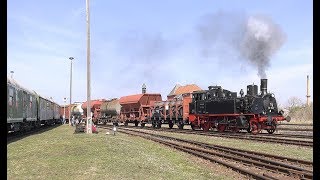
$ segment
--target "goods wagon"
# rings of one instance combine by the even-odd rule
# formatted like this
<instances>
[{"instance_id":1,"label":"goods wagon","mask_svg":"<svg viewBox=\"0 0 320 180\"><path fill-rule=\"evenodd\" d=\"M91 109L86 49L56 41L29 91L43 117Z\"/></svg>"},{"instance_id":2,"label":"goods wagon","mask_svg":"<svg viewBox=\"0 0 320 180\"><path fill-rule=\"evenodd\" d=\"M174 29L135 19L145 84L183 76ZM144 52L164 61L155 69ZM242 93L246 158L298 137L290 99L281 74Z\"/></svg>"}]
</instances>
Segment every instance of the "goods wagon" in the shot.
<instances>
[{"instance_id":1,"label":"goods wagon","mask_svg":"<svg viewBox=\"0 0 320 180\"><path fill-rule=\"evenodd\" d=\"M74 116L76 118L81 119L83 115L84 112L83 111L82 107L81 107L83 103L78 102L71 105L71 116Z\"/></svg>"},{"instance_id":2,"label":"goods wagon","mask_svg":"<svg viewBox=\"0 0 320 180\"><path fill-rule=\"evenodd\" d=\"M121 106L119 102L119 99L115 98L110 100L109 100L102 103L100 109L100 113L101 113L99 121L99 123L107 124L105 123L109 122L118 122L118 119L120 114Z\"/></svg>"},{"instance_id":3,"label":"goods wagon","mask_svg":"<svg viewBox=\"0 0 320 180\"><path fill-rule=\"evenodd\" d=\"M98 119L100 119L100 107L103 102L107 102L106 101L105 99L101 99L97 100L92 100L90 103L90 110L92 118L92 122L95 124L99 123L98 122ZM82 107L84 114L83 112L83 116L86 118L87 114L87 102L85 102L81 105L81 109Z\"/></svg>"},{"instance_id":4,"label":"goods wagon","mask_svg":"<svg viewBox=\"0 0 320 180\"><path fill-rule=\"evenodd\" d=\"M175 123L179 128L179 129L183 129L184 124L188 124L189 122L189 103L192 102L192 98L188 95L183 94L169 100L163 101L159 101L155 102L153 106L151 107L152 111L151 123L154 128L160 128L162 123L163 124L169 124L169 128L172 128Z\"/></svg>"},{"instance_id":5,"label":"goods wagon","mask_svg":"<svg viewBox=\"0 0 320 180\"><path fill-rule=\"evenodd\" d=\"M150 94L144 93L146 94L139 94L121 97L119 100L119 104L121 105L120 116L120 122L124 123L125 127L129 123L135 123L135 126L138 126L139 122L143 128L145 125L151 117L151 111L150 107L153 106L154 101L162 101L161 94Z\"/></svg>"}]
</instances>

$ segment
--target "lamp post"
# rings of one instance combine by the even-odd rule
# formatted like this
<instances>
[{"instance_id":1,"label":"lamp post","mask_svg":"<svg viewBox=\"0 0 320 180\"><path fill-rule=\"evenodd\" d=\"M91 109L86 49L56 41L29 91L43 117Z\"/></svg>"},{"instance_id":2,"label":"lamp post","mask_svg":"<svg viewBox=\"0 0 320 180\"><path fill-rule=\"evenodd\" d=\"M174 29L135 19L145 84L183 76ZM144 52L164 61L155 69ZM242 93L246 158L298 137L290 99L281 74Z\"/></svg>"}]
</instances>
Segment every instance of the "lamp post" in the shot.
<instances>
[{"instance_id":1,"label":"lamp post","mask_svg":"<svg viewBox=\"0 0 320 180\"><path fill-rule=\"evenodd\" d=\"M65 124L65 110L66 102L66 98L64 98L64 111L63 120L63 124Z\"/></svg>"},{"instance_id":2,"label":"lamp post","mask_svg":"<svg viewBox=\"0 0 320 180\"><path fill-rule=\"evenodd\" d=\"M92 121L90 103L91 103L90 93L90 21L89 4L89 0L86 0L86 15L87 33L87 129L87 133L90 134L92 133Z\"/></svg>"},{"instance_id":3,"label":"lamp post","mask_svg":"<svg viewBox=\"0 0 320 180\"><path fill-rule=\"evenodd\" d=\"M11 80L13 77L14 71L10 71L11 75Z\"/></svg>"},{"instance_id":4,"label":"lamp post","mask_svg":"<svg viewBox=\"0 0 320 180\"><path fill-rule=\"evenodd\" d=\"M75 57L69 57L71 63L70 74L70 97L69 112L69 126L71 126L71 108L72 94L72 62L74 58Z\"/></svg>"}]
</instances>

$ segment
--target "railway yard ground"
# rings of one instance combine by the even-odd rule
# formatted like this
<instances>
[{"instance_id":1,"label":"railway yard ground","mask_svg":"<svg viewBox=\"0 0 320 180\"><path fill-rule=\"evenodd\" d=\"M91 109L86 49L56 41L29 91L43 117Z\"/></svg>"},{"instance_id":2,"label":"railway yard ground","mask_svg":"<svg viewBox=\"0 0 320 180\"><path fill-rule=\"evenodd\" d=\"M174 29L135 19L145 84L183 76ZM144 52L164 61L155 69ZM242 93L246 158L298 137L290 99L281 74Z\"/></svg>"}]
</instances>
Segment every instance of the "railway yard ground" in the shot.
<instances>
[{"instance_id":1,"label":"railway yard ground","mask_svg":"<svg viewBox=\"0 0 320 180\"><path fill-rule=\"evenodd\" d=\"M111 126L98 126L99 133L90 135L83 133L74 134L75 128L67 125L61 125L43 132L27 136L16 141L7 143L7 179L14 179L246 179L250 177L233 168L241 167L243 171L259 171L259 165L262 170L252 179L283 179L286 173L303 174L306 179L312 178L313 147L257 141L251 140L183 133L175 129L177 132L168 131L165 124L162 129L167 130L152 130L147 127L143 129L131 126L127 127L120 126L116 135L112 135ZM248 152L244 151L250 151L275 155L281 158L264 156L263 160L259 160L259 154L252 154L250 158L243 159ZM292 137L279 137L275 134L272 138L312 141L312 138ZM236 149L242 150L244 154L236 156ZM192 155L192 149L199 151L197 156ZM166 137L164 141L160 140L160 136ZM232 153L228 152L229 148L234 148ZM278 173L274 173L272 168L280 168L275 170ZM185 126L186 132L191 127ZM144 132L144 137L137 135ZM281 157L288 157L283 161ZM277 133L282 135L282 130ZM188 144L191 139L193 144ZM208 159L200 157L209 157ZM296 161L291 161L290 158Z\"/></svg>"}]
</instances>

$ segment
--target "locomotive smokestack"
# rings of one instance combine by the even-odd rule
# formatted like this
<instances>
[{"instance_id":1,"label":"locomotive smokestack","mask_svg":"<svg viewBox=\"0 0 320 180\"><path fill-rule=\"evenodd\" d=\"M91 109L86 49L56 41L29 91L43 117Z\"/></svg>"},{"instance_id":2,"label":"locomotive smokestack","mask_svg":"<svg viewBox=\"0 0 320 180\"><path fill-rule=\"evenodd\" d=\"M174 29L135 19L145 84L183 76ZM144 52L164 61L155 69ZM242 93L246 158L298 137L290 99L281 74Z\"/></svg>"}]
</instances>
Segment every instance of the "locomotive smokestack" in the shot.
<instances>
[{"instance_id":1,"label":"locomotive smokestack","mask_svg":"<svg viewBox=\"0 0 320 180\"><path fill-rule=\"evenodd\" d=\"M144 83L142 86L142 94L145 94L146 92L146 85Z\"/></svg>"},{"instance_id":2,"label":"locomotive smokestack","mask_svg":"<svg viewBox=\"0 0 320 180\"><path fill-rule=\"evenodd\" d=\"M261 95L263 95L267 94L267 79L261 79L261 83L260 87Z\"/></svg>"}]
</instances>

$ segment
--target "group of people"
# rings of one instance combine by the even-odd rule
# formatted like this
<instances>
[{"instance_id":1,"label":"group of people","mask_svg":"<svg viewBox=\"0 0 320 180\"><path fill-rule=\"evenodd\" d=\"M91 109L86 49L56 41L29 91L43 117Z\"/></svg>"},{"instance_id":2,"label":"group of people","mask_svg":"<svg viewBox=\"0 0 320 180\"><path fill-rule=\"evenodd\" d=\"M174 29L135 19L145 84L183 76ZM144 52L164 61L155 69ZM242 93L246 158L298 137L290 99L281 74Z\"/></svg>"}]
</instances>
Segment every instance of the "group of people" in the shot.
<instances>
[{"instance_id":1,"label":"group of people","mask_svg":"<svg viewBox=\"0 0 320 180\"><path fill-rule=\"evenodd\" d=\"M72 115L71 120L71 125L74 126L75 126L82 123L85 124L86 124L85 118L79 117L81 116L76 116ZM93 133L97 133L97 129L95 124L93 122L92 125L92 131ZM65 118L62 117L64 116L60 116L61 122L62 124L66 124L66 122Z\"/></svg>"},{"instance_id":2,"label":"group of people","mask_svg":"<svg viewBox=\"0 0 320 180\"><path fill-rule=\"evenodd\" d=\"M84 119L80 117L76 116L73 115L71 119L71 125L74 126L80 123L84 122ZM66 124L66 119L62 116L60 117L61 121L61 124Z\"/></svg>"}]
</instances>

